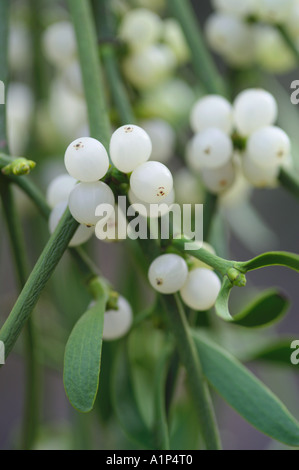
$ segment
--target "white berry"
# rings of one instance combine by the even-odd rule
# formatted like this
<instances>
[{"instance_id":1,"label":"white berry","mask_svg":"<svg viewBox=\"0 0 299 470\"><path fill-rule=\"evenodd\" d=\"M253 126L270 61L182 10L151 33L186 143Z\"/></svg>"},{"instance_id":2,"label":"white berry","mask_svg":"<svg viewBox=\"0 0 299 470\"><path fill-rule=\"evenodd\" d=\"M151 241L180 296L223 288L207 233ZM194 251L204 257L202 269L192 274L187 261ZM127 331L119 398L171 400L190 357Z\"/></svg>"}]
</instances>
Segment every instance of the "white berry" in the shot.
<instances>
[{"instance_id":1,"label":"white berry","mask_svg":"<svg viewBox=\"0 0 299 470\"><path fill-rule=\"evenodd\" d=\"M158 15L146 9L141 8L131 10L126 13L120 26L120 36L124 41L128 43L131 48L135 50L141 49L158 41L160 35L162 30L162 21Z\"/></svg>"},{"instance_id":2,"label":"white berry","mask_svg":"<svg viewBox=\"0 0 299 470\"><path fill-rule=\"evenodd\" d=\"M250 136L247 145L247 151L248 157L254 161L258 165L266 167L281 165L287 158L291 150L291 144L288 135L280 128L273 126L268 126L257 131Z\"/></svg>"},{"instance_id":3,"label":"white berry","mask_svg":"<svg viewBox=\"0 0 299 470\"><path fill-rule=\"evenodd\" d=\"M255 58L255 43L252 25L246 23L242 20L233 16L221 13L217 13L210 16L206 24L206 31L207 39L212 49L223 56L227 61L233 65L242 67L247 66L252 64Z\"/></svg>"},{"instance_id":4,"label":"white berry","mask_svg":"<svg viewBox=\"0 0 299 470\"><path fill-rule=\"evenodd\" d=\"M123 62L123 67L126 77L137 89L144 90L150 89L160 84L171 75L176 65L176 60L173 52L167 45L161 44L156 44L147 47L141 51L137 51L129 55Z\"/></svg>"},{"instance_id":5,"label":"white berry","mask_svg":"<svg viewBox=\"0 0 299 470\"><path fill-rule=\"evenodd\" d=\"M192 129L196 134L208 128L212 127L217 128L228 134L231 133L233 124L232 115L232 106L226 99L218 95L209 95L199 100L195 104L191 113L191 125Z\"/></svg>"},{"instance_id":6,"label":"white berry","mask_svg":"<svg viewBox=\"0 0 299 470\"><path fill-rule=\"evenodd\" d=\"M88 137L83 137L72 142L67 149L65 155L65 165L68 172L72 177L82 182L96 182L105 176L109 168L109 160L107 152L104 146L98 140Z\"/></svg>"},{"instance_id":7,"label":"white berry","mask_svg":"<svg viewBox=\"0 0 299 470\"><path fill-rule=\"evenodd\" d=\"M94 233L94 230L84 225L80 225L74 235L69 244L70 247L73 247L81 245L87 242L91 238ZM50 215L49 222L49 230L51 234L54 233L55 230L67 207L67 202L59 202L53 209Z\"/></svg>"},{"instance_id":8,"label":"white berry","mask_svg":"<svg viewBox=\"0 0 299 470\"><path fill-rule=\"evenodd\" d=\"M150 158L152 150L152 145L150 137L144 129L135 125L128 124L116 130L112 136L110 144L110 155L113 163L119 171L126 173L130 173L139 165L146 162Z\"/></svg>"},{"instance_id":9,"label":"white berry","mask_svg":"<svg viewBox=\"0 0 299 470\"><path fill-rule=\"evenodd\" d=\"M235 15L243 18L250 15L254 13L257 1L258 0L213 0L212 2L215 9L231 15Z\"/></svg>"},{"instance_id":10,"label":"white berry","mask_svg":"<svg viewBox=\"0 0 299 470\"><path fill-rule=\"evenodd\" d=\"M243 158L243 171L244 175L251 184L256 187L262 188L273 187L277 186L278 182L277 178L279 173L280 167L275 165L269 167L264 167L259 165L251 158L246 155Z\"/></svg>"},{"instance_id":11,"label":"white berry","mask_svg":"<svg viewBox=\"0 0 299 470\"><path fill-rule=\"evenodd\" d=\"M141 200L150 203L159 203L163 201L173 189L173 178L171 173L166 166L159 162L149 161L137 167L133 172L130 179L131 188L134 194Z\"/></svg>"},{"instance_id":12,"label":"white berry","mask_svg":"<svg viewBox=\"0 0 299 470\"><path fill-rule=\"evenodd\" d=\"M50 207L53 208L59 203L64 201L68 201L69 196L71 192L74 188L77 182L74 178L67 174L64 174L57 177L52 181L48 187L46 199Z\"/></svg>"},{"instance_id":13,"label":"white berry","mask_svg":"<svg viewBox=\"0 0 299 470\"><path fill-rule=\"evenodd\" d=\"M189 60L190 56L190 50L180 25L174 18L169 18L164 21L163 29L164 31L164 40L167 45L171 48L179 64L184 64Z\"/></svg>"},{"instance_id":14,"label":"white berry","mask_svg":"<svg viewBox=\"0 0 299 470\"><path fill-rule=\"evenodd\" d=\"M210 169L204 168L201 173L202 180L205 186L211 193L218 194L222 193L232 186L234 182L236 173L233 163L231 161L222 167L214 169Z\"/></svg>"},{"instance_id":15,"label":"white berry","mask_svg":"<svg viewBox=\"0 0 299 470\"><path fill-rule=\"evenodd\" d=\"M199 171L205 168L213 169L221 167L228 163L231 159L233 154L233 145L230 137L218 128L209 128L194 136L191 142L188 154L188 161L192 169L196 171Z\"/></svg>"},{"instance_id":16,"label":"white berry","mask_svg":"<svg viewBox=\"0 0 299 470\"><path fill-rule=\"evenodd\" d=\"M173 155L175 146L176 138L175 132L170 124L164 120L160 119L150 119L142 122L142 127L148 134L152 142L152 150L151 159L163 163L167 163Z\"/></svg>"},{"instance_id":17,"label":"white berry","mask_svg":"<svg viewBox=\"0 0 299 470\"><path fill-rule=\"evenodd\" d=\"M188 268L185 260L180 256L173 254L164 254L155 259L150 266L148 274L149 280L153 288L159 292L163 294L173 294L179 291L185 283L188 275Z\"/></svg>"},{"instance_id":18,"label":"white berry","mask_svg":"<svg viewBox=\"0 0 299 470\"><path fill-rule=\"evenodd\" d=\"M77 51L76 40L74 30L71 23L66 21L62 21L53 24L48 27L45 31L42 39L44 52L47 59L55 66L63 68L69 62L73 60L76 55Z\"/></svg>"},{"instance_id":19,"label":"white berry","mask_svg":"<svg viewBox=\"0 0 299 470\"><path fill-rule=\"evenodd\" d=\"M103 340L115 340L120 338L126 335L130 329L132 325L133 320L133 316L132 309L128 301L123 297L119 295L118 302L118 310L109 310L105 312L104 319Z\"/></svg>"},{"instance_id":20,"label":"white berry","mask_svg":"<svg viewBox=\"0 0 299 470\"><path fill-rule=\"evenodd\" d=\"M275 23L282 23L288 19L290 15L295 2L295 0L259 0L257 3L257 13L259 18L267 22Z\"/></svg>"},{"instance_id":21,"label":"white berry","mask_svg":"<svg viewBox=\"0 0 299 470\"><path fill-rule=\"evenodd\" d=\"M142 216L152 218L162 217L167 214L170 210L175 200L175 193L173 189L164 200L154 208L152 204L147 202L143 201L137 197L130 188L128 195L129 200L133 208L137 212Z\"/></svg>"},{"instance_id":22,"label":"white berry","mask_svg":"<svg viewBox=\"0 0 299 470\"><path fill-rule=\"evenodd\" d=\"M203 268L197 268L189 273L187 280L180 292L182 298L185 304L196 311L203 311L208 310L214 306L221 288L221 283L217 275L211 270Z\"/></svg>"},{"instance_id":23,"label":"white berry","mask_svg":"<svg viewBox=\"0 0 299 470\"><path fill-rule=\"evenodd\" d=\"M80 223L89 226L96 225L99 219L95 214L97 207L101 204L105 204L110 205L113 209L115 202L114 194L109 186L102 182L96 182L94 183L83 183L77 184L71 193L69 199L69 209L74 218Z\"/></svg>"},{"instance_id":24,"label":"white berry","mask_svg":"<svg viewBox=\"0 0 299 470\"><path fill-rule=\"evenodd\" d=\"M277 118L278 112L277 102L272 94L262 89L247 89L238 95L234 103L234 121L237 131L244 136L248 136L260 128L274 124Z\"/></svg>"}]
</instances>

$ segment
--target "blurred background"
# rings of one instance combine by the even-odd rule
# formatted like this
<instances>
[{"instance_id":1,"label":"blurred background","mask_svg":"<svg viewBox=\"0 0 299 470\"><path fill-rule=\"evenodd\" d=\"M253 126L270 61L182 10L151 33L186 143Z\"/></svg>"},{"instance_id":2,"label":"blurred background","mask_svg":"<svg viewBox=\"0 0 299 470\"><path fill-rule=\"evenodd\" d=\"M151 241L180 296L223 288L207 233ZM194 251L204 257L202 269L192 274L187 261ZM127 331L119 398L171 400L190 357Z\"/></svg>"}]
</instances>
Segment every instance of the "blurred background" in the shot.
<instances>
[{"instance_id":1,"label":"blurred background","mask_svg":"<svg viewBox=\"0 0 299 470\"><path fill-rule=\"evenodd\" d=\"M12 155L23 155L37 162L37 168L31 175L44 194L52 178L64 172L63 157L66 148L74 138L89 134L80 74L68 11L64 1L22 0L11 0L11 20L9 42L10 80L7 102L9 144ZM71 257L66 254L41 298L34 314L40 352L40 386L43 392L40 405L42 428L36 448L76 448L76 427L84 428L89 418L78 416L68 403L63 387L61 367L66 339L74 323L86 309L89 299L81 285L79 274L73 269ZM219 255L239 260L246 260L265 250L283 250L299 253L299 233L298 202L283 189L252 189L244 206L225 204L221 205L214 229L214 245ZM183 141L190 134L187 117L192 105L201 93L200 86L190 70L190 61L187 57L173 72L171 79L172 96L161 98L163 91L145 92L132 82L126 73L124 52L124 76L141 123L151 118L164 119L176 130L181 129L171 158L167 158L167 164L177 176L177 197L182 197L183 181L192 182L182 170ZM221 325L221 343L235 354L246 357L246 352L263 347L274 337L299 338L299 320L298 277L296 273L282 268L269 268L248 275L248 288L235 292L232 301L235 310L242 305L256 292L268 287L278 286L291 301L290 311L281 323L266 330L244 331L237 327ZM296 64L287 64L283 70L261 70L260 66L251 67L251 73L244 73L248 69L227 63L215 52L215 59L222 75L233 78L238 90L259 84L268 89L278 100L281 126L286 130L292 139L295 169L299 161L299 109L290 102L290 85L293 80L299 79L299 70ZM25 382L25 370L22 337L0 373L0 449L9 449L18 447L22 417ZM142 279L124 244L117 243L107 244L93 238L86 248L103 273L123 295L134 295L138 291L133 302L134 311L138 311L151 296L146 282ZM220 399L216 398L218 420L225 449L259 450L284 448L255 430ZM251 368L287 405L291 412L299 419L298 388L297 369L252 363ZM40 218L32 204L24 195L16 190L16 197L25 232L26 242L31 267L33 267L49 235L47 224ZM0 320L2 324L9 313L18 295L9 243L5 225L0 212ZM93 421L92 447L100 449L134 448L113 420L104 431ZM213 9L209 0L198 2L194 0L193 4L203 29ZM113 4L118 18L129 2L117 0ZM177 106L169 107L169 117L155 112L162 109L165 114L169 102L178 101ZM201 201L201 188L195 184L194 195L195 201ZM115 110L111 106L111 117L116 127ZM166 20L170 15L162 9L162 15Z\"/></svg>"}]
</instances>

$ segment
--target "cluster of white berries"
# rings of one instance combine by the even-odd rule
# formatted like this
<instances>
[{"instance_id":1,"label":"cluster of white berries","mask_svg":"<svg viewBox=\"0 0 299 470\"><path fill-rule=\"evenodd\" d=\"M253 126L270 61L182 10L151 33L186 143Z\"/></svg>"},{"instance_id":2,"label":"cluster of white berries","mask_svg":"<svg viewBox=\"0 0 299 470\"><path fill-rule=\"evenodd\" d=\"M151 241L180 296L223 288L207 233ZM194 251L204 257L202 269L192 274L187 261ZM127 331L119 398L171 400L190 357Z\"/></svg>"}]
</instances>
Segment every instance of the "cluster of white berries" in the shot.
<instances>
[{"instance_id":1,"label":"cluster of white berries","mask_svg":"<svg viewBox=\"0 0 299 470\"><path fill-rule=\"evenodd\" d=\"M81 224L71 242L71 246L75 246L85 242L93 233L93 227L97 224L99 217L96 210L99 205L105 204L113 210L115 205L115 198L112 189L102 179L106 176L109 169L109 158L105 147L94 138L84 137L73 141L66 150L64 162L68 173L57 178L49 185L47 199L49 204L53 209L50 219L50 232L54 231L68 204L72 216ZM170 204L174 202L172 174L164 164L156 161L148 161L152 151L152 144L149 136L141 127L133 125L126 125L114 131L110 143L110 157L115 167L121 172L130 175L130 189L129 196L133 204L142 203L145 208L152 203L158 204L164 202Z\"/></svg>"},{"instance_id":2,"label":"cluster of white berries","mask_svg":"<svg viewBox=\"0 0 299 470\"><path fill-rule=\"evenodd\" d=\"M206 311L213 307L220 291L221 285L219 278L213 270L208 266L192 257L192 267L189 273L187 262L181 256L174 254L164 254L155 259L152 263L149 270L148 275L150 283L154 289L163 294L173 294L180 292L181 298L187 306L197 311ZM203 247L212 253L216 253L211 246L205 243Z\"/></svg>"},{"instance_id":3,"label":"cluster of white berries","mask_svg":"<svg viewBox=\"0 0 299 470\"><path fill-rule=\"evenodd\" d=\"M216 10L209 18L206 25L206 35L211 48L223 57L226 61L234 66L240 67L249 66L255 63L271 72L278 73L286 72L295 66L295 58L277 29L276 24L282 25L287 29L299 49L299 0L214 0L212 2Z\"/></svg>"},{"instance_id":4,"label":"cluster of white berries","mask_svg":"<svg viewBox=\"0 0 299 470\"><path fill-rule=\"evenodd\" d=\"M166 79L174 72L175 68L188 60L189 56L189 52L183 35L179 25L174 19L167 19L164 21L156 13L144 8L139 8L128 11L124 16L120 24L119 37L129 46L129 55L124 59L123 68L126 78L138 89L142 90L154 87Z\"/></svg>"},{"instance_id":5,"label":"cluster of white berries","mask_svg":"<svg viewBox=\"0 0 299 470\"><path fill-rule=\"evenodd\" d=\"M188 62L190 57L190 52L179 23L173 18L162 19L157 13L146 8L133 8L126 11L122 16L119 29L119 38L127 45L128 51L123 60L122 65L123 73L126 79L138 92L139 99L138 112L142 117L159 118L166 120L172 123L185 119L192 105L193 91L186 81L178 78L178 68Z\"/></svg>"},{"instance_id":6,"label":"cluster of white berries","mask_svg":"<svg viewBox=\"0 0 299 470\"><path fill-rule=\"evenodd\" d=\"M247 89L239 94L232 105L223 97L216 95L209 95L199 100L195 105L191 114L191 127L196 134L188 144L186 156L188 164L193 171L199 173L205 186L213 193L219 194L228 189L234 183L236 174L240 171L253 186L260 187L272 187L277 185L277 179L281 166L290 164L291 158L291 146L289 136L281 129L274 126L278 112L276 100L269 92L261 89ZM243 142L241 148L235 149L234 143L239 140Z\"/></svg>"}]
</instances>

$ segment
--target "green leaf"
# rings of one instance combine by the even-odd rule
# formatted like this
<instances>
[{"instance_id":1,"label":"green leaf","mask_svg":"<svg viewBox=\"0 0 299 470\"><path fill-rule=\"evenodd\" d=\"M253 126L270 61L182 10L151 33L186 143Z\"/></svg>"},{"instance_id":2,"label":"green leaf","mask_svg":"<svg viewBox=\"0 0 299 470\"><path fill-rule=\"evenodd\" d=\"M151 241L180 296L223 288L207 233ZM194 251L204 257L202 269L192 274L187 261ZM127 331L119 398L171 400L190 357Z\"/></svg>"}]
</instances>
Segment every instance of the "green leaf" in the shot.
<instances>
[{"instance_id":1,"label":"green leaf","mask_svg":"<svg viewBox=\"0 0 299 470\"><path fill-rule=\"evenodd\" d=\"M227 352L197 333L193 334L204 373L210 383L218 392L239 414L260 431L276 440L291 446L299 446L299 423L295 420L287 409L272 392L238 361Z\"/></svg>"},{"instance_id":2,"label":"green leaf","mask_svg":"<svg viewBox=\"0 0 299 470\"><path fill-rule=\"evenodd\" d=\"M116 415L125 434L144 449L155 449L155 444L151 433L144 421L139 411L135 397L131 377L129 362L126 348L122 344L117 354L113 369L111 387L112 402Z\"/></svg>"},{"instance_id":3,"label":"green leaf","mask_svg":"<svg viewBox=\"0 0 299 470\"><path fill-rule=\"evenodd\" d=\"M291 363L291 354L295 350L291 349L292 339L285 339L281 340L278 340L272 344L251 354L246 358L246 362L259 361L276 364L279 365L283 365L288 366L295 370L295 366Z\"/></svg>"},{"instance_id":4,"label":"green leaf","mask_svg":"<svg viewBox=\"0 0 299 470\"><path fill-rule=\"evenodd\" d=\"M163 352L157 365L155 379L154 412L155 410L154 421L154 433L156 444L157 449L166 450L170 449L169 437L169 433L166 410L166 392L165 394L167 375L170 355L173 348L168 345L165 347Z\"/></svg>"},{"instance_id":5,"label":"green leaf","mask_svg":"<svg viewBox=\"0 0 299 470\"><path fill-rule=\"evenodd\" d=\"M287 252L268 252L257 257L249 261L235 264L246 272L262 268L269 266L282 266L287 267L296 271L299 271L299 255Z\"/></svg>"},{"instance_id":6,"label":"green leaf","mask_svg":"<svg viewBox=\"0 0 299 470\"><path fill-rule=\"evenodd\" d=\"M70 336L66 346L64 364L64 384L67 395L73 407L79 411L86 413L92 411L98 390L101 359L104 314L107 301L107 296L103 290L103 295L96 301L95 305L82 316L75 326Z\"/></svg>"},{"instance_id":7,"label":"green leaf","mask_svg":"<svg viewBox=\"0 0 299 470\"><path fill-rule=\"evenodd\" d=\"M232 286L229 280L226 277L223 282L222 288L215 306L217 315L224 320L243 327L252 328L264 327L277 321L287 312L290 304L287 298L276 289L269 289L258 296L254 301L238 314L234 316L231 315L229 311L229 297Z\"/></svg>"}]
</instances>

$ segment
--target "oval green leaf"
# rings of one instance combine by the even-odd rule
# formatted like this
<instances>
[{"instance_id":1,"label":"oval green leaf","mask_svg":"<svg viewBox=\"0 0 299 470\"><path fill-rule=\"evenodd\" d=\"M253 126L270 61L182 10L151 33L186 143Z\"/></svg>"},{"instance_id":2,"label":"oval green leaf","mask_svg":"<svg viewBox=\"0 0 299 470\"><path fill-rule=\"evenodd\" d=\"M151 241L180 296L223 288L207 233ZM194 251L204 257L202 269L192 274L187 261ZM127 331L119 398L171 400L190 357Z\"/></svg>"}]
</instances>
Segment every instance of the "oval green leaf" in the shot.
<instances>
[{"instance_id":1,"label":"oval green leaf","mask_svg":"<svg viewBox=\"0 0 299 470\"><path fill-rule=\"evenodd\" d=\"M231 315L229 309L229 298L232 286L229 280L225 278L215 306L217 315L224 320L231 323L248 328L257 328L267 326L279 320L288 310L290 303L286 297L276 289L269 289L261 294L249 305L241 312L234 316Z\"/></svg>"},{"instance_id":2,"label":"oval green leaf","mask_svg":"<svg viewBox=\"0 0 299 470\"><path fill-rule=\"evenodd\" d=\"M299 447L299 423L295 420L287 409L272 392L238 361L226 351L196 332L193 335L202 365L204 373L208 381L227 402L244 418L258 430L274 439L290 446Z\"/></svg>"},{"instance_id":3,"label":"oval green leaf","mask_svg":"<svg viewBox=\"0 0 299 470\"><path fill-rule=\"evenodd\" d=\"M103 292L102 298L98 299L94 306L85 313L76 324L70 336L66 346L64 362L64 386L70 402L74 408L81 412L86 413L92 411L98 390L101 358L104 315L107 299L107 295Z\"/></svg>"},{"instance_id":4,"label":"oval green leaf","mask_svg":"<svg viewBox=\"0 0 299 470\"><path fill-rule=\"evenodd\" d=\"M241 268L241 269L246 271L246 272L262 268L269 266L282 266L287 267L296 271L299 271L299 255L287 252L268 252L246 262L237 263L237 267Z\"/></svg>"}]
</instances>

